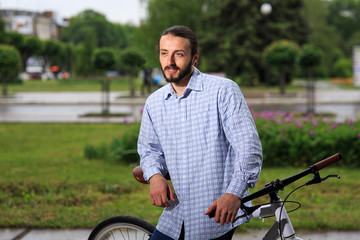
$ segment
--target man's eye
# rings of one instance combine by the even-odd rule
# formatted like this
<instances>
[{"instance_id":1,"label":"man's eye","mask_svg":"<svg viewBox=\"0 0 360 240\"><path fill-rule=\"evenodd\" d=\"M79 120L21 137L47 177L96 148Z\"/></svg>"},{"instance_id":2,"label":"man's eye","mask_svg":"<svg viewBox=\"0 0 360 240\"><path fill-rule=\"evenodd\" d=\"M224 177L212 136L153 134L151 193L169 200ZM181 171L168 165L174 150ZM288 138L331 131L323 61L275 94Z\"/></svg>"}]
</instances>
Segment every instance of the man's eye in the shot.
<instances>
[{"instance_id":1,"label":"man's eye","mask_svg":"<svg viewBox=\"0 0 360 240\"><path fill-rule=\"evenodd\" d=\"M183 56L183 55L184 54L180 53L175 54L180 57Z\"/></svg>"}]
</instances>

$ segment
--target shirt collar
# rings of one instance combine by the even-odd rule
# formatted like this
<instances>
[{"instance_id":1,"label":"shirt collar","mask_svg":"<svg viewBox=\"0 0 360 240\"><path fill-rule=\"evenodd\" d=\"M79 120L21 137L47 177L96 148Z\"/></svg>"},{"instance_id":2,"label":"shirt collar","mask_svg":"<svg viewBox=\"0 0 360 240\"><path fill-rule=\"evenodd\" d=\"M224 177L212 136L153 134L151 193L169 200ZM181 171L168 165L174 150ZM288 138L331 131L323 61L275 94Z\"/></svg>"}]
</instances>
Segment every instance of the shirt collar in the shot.
<instances>
[{"instance_id":1,"label":"shirt collar","mask_svg":"<svg viewBox=\"0 0 360 240\"><path fill-rule=\"evenodd\" d=\"M203 90L203 86L201 76L201 72L195 67L192 75L186 89L184 93L184 97L186 97L190 92L191 91L196 91L200 92ZM170 96L174 96L176 93L170 83L168 83L167 88L167 90L164 98L166 100L170 98Z\"/></svg>"}]
</instances>

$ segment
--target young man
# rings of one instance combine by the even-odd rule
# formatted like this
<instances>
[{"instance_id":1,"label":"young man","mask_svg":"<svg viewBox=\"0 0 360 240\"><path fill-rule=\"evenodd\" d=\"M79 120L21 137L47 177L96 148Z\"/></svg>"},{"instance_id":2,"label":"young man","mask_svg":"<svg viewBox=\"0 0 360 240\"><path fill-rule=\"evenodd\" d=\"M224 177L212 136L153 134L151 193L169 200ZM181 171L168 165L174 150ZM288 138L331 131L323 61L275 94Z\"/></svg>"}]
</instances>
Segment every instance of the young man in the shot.
<instances>
[{"instance_id":1,"label":"young man","mask_svg":"<svg viewBox=\"0 0 360 240\"><path fill-rule=\"evenodd\" d=\"M190 239L197 240L220 239L231 239L236 226L248 220L242 219L233 223L234 219L241 213L239 209L242 197L248 194L248 187L254 187L258 179L262 163L262 148L255 125L242 93L237 84L230 80L201 73L195 66L199 58L198 41L193 31L183 26L174 26L164 31L159 42L159 59L164 76L169 83L149 96L145 104L138 142L138 151L141 159L140 163L146 180L150 183L150 194L152 205L165 208L160 218L152 239ZM174 191L164 177L167 173L170 175ZM215 212L214 219L207 216Z\"/></svg>"}]
</instances>

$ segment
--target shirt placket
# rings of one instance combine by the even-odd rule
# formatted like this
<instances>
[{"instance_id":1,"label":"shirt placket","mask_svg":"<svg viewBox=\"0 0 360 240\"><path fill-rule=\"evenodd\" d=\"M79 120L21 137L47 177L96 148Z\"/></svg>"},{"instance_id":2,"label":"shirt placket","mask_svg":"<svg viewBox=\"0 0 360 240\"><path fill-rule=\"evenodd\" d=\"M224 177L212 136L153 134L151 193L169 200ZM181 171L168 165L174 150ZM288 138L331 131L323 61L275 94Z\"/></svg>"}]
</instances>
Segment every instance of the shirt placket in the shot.
<instances>
[{"instance_id":1,"label":"shirt placket","mask_svg":"<svg viewBox=\"0 0 360 240\"><path fill-rule=\"evenodd\" d=\"M189 158L188 147L189 141L188 136L188 132L187 109L187 98L182 97L178 99L178 103L180 116L179 135L181 143L179 146L181 148L179 152L181 153L179 157L181 160L181 183L182 193L181 200L183 207L184 218L189 215L190 208L188 203L190 198L189 191L189 175L188 177L189 171Z\"/></svg>"}]
</instances>

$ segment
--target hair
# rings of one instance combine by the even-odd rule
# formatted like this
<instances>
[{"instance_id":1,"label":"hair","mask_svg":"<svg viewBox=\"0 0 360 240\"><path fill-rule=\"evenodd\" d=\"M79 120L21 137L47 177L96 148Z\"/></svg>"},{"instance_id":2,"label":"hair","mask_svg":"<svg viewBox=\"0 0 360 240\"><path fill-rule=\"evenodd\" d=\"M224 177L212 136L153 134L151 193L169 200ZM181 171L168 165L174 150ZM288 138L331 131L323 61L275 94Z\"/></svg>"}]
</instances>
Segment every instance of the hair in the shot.
<instances>
[{"instance_id":1,"label":"hair","mask_svg":"<svg viewBox=\"0 0 360 240\"><path fill-rule=\"evenodd\" d=\"M169 34L174 36L176 37L180 37L188 39L190 42L191 53L193 57L199 50L198 41L198 40L195 33L189 28L185 26L177 25L175 26L173 26L165 30L161 35L161 37Z\"/></svg>"}]
</instances>

